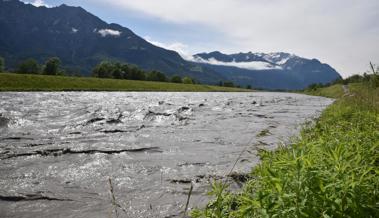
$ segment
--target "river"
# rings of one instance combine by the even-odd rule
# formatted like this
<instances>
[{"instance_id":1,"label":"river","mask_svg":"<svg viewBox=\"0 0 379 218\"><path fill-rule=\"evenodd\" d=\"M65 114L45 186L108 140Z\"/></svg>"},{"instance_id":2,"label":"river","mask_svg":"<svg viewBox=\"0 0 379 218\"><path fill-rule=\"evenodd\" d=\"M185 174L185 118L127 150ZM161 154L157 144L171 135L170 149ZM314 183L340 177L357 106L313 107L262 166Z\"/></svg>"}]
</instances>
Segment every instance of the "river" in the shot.
<instances>
[{"instance_id":1,"label":"river","mask_svg":"<svg viewBox=\"0 0 379 218\"><path fill-rule=\"evenodd\" d=\"M284 144L297 135L303 124L317 117L334 100L326 98L287 93L262 92L240 93L180 93L126 92L2 92L0 99L0 217L76 217L90 218L115 216L110 189L109 178L112 184L119 217L179 217L184 209L191 182L194 186L190 201L190 208L201 207L208 201L209 182L218 179L224 179L231 183L231 188L236 189L241 185L240 177L249 172L260 161L256 154L260 149L273 150L280 144ZM227 176L238 158L237 164L233 169L233 176Z\"/></svg>"}]
</instances>

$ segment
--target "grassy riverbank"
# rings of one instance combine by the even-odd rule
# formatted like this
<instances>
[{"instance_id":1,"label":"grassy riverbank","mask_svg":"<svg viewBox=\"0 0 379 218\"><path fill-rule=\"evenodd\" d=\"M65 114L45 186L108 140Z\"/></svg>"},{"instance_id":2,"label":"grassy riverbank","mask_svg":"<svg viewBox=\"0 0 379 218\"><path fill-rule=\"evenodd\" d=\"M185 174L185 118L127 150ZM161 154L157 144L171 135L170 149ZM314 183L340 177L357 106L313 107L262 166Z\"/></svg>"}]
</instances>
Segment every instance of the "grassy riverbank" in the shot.
<instances>
[{"instance_id":1,"label":"grassy riverbank","mask_svg":"<svg viewBox=\"0 0 379 218\"><path fill-rule=\"evenodd\" d=\"M232 92L251 91L251 90L235 88L205 85L181 84L173 83L144 81L124 80L108 79L104 79L85 77L72 77L56 76L38 75L22 74L0 73L0 91L169 91L202 92Z\"/></svg>"},{"instance_id":2,"label":"grassy riverbank","mask_svg":"<svg viewBox=\"0 0 379 218\"><path fill-rule=\"evenodd\" d=\"M282 147L273 152L260 151L261 164L254 168L251 174L251 178L244 186L242 192L235 194L228 192L225 183L215 183L211 193L214 198L204 210L192 210L192 217L244 218L257 217L278 217L282 218L303 217L378 217L379 209L379 89L366 84L349 84L349 90L345 94L341 85L337 85L312 91L307 94L321 95L338 98L336 102L324 111L322 115L313 126L303 129L300 138L287 147Z\"/></svg>"}]
</instances>

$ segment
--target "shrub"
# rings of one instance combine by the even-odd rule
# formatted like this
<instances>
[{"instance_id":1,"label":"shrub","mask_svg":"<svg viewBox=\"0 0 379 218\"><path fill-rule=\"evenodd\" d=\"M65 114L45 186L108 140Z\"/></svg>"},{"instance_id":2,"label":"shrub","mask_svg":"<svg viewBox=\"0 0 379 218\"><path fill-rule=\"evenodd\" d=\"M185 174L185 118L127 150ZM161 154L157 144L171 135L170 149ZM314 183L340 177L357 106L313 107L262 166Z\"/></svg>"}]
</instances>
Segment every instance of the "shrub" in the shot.
<instances>
[{"instance_id":1,"label":"shrub","mask_svg":"<svg viewBox=\"0 0 379 218\"><path fill-rule=\"evenodd\" d=\"M0 57L0 73L3 72L4 72L5 67L5 63L4 58Z\"/></svg>"},{"instance_id":2,"label":"shrub","mask_svg":"<svg viewBox=\"0 0 379 218\"><path fill-rule=\"evenodd\" d=\"M43 72L43 74L50 75L57 75L61 73L60 68L61 61L60 60L58 57L53 57L49 59L46 62Z\"/></svg>"},{"instance_id":3,"label":"shrub","mask_svg":"<svg viewBox=\"0 0 379 218\"><path fill-rule=\"evenodd\" d=\"M36 60L32 59L27 59L19 64L16 71L17 73L30 74L39 74L40 72L40 67Z\"/></svg>"},{"instance_id":4,"label":"shrub","mask_svg":"<svg viewBox=\"0 0 379 218\"><path fill-rule=\"evenodd\" d=\"M171 82L174 83L182 83L182 78L179 76L175 75L171 78Z\"/></svg>"},{"instance_id":5,"label":"shrub","mask_svg":"<svg viewBox=\"0 0 379 218\"><path fill-rule=\"evenodd\" d=\"M194 84L194 81L191 79L193 78L191 78L187 76L183 78L183 83L186 84Z\"/></svg>"}]
</instances>

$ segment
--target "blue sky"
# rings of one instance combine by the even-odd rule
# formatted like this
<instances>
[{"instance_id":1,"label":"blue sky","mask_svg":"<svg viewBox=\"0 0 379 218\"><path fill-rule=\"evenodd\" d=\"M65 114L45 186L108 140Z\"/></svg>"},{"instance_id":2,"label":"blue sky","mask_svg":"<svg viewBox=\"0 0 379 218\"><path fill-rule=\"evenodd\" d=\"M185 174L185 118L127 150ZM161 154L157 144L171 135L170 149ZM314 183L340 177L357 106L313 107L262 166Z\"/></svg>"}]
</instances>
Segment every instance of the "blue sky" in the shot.
<instances>
[{"instance_id":1,"label":"blue sky","mask_svg":"<svg viewBox=\"0 0 379 218\"><path fill-rule=\"evenodd\" d=\"M379 0L373 0L306 0L177 0L82 0L78 1L70 0L23 0L38 5L58 6L63 3L74 6L80 6L104 20L108 22L117 23L129 28L137 34L156 44L179 52L183 57L200 52L207 52L217 50L228 53L247 52L275 52L280 51L292 53L309 58L316 58L323 62L328 63L344 76L363 72L369 69L369 60L379 65Z\"/></svg>"}]
</instances>

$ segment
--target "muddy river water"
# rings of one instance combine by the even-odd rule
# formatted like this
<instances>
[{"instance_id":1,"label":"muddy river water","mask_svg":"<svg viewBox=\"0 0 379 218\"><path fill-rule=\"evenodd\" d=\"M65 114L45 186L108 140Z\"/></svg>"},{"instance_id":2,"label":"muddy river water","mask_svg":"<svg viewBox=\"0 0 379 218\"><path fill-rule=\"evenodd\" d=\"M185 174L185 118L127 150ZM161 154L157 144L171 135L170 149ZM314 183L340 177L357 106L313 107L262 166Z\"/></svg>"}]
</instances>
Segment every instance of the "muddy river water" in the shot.
<instances>
[{"instance_id":1,"label":"muddy river water","mask_svg":"<svg viewBox=\"0 0 379 218\"><path fill-rule=\"evenodd\" d=\"M100 92L16 93L0 93L0 217L81 217L86 218L115 217L110 190L109 178L112 183L114 196L117 204L125 210L118 208L118 217L179 217L184 209L191 182L193 187L189 208L203 207L208 198L205 193L209 190L209 181L216 179L225 179L230 181L232 189L241 185L238 176L248 173L258 162L257 151L261 149L275 149L280 143L285 143L298 133L302 124L317 117L324 108L332 103L331 99L286 93L168 93ZM236 160L241 154L231 176L227 176Z\"/></svg>"}]
</instances>

